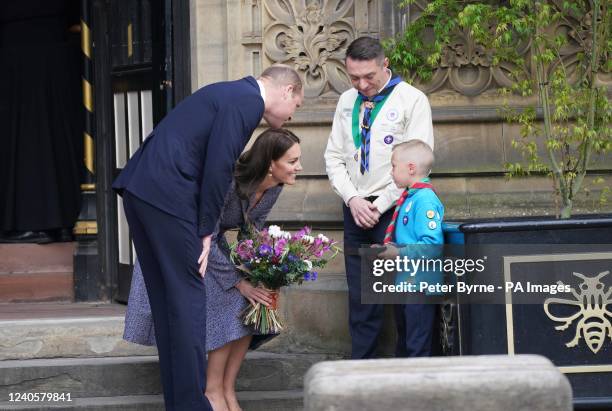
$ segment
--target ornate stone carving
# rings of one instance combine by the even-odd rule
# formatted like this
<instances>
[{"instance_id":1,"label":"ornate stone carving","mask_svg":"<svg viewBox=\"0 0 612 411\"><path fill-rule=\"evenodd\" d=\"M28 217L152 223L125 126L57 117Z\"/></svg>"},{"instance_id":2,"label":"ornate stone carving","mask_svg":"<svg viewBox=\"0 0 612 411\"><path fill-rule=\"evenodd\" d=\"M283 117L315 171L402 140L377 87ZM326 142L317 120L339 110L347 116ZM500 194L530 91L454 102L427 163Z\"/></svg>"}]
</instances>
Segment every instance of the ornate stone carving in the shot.
<instances>
[{"instance_id":1,"label":"ornate stone carving","mask_svg":"<svg viewBox=\"0 0 612 411\"><path fill-rule=\"evenodd\" d=\"M443 50L440 66L434 73L432 79L426 83L419 83L418 87L428 93L432 93L447 90L451 90L462 95L471 96L480 95L492 88L501 87L509 87L513 82L510 76L510 71L516 70L514 66L508 63L492 66L492 54L482 46L476 43L466 31L461 31L456 34L453 42ZM427 1L418 1L411 6L410 14L414 20L427 5ZM529 44L518 44L517 51L524 55L529 52ZM528 75L529 71L528 67L523 67L524 72Z\"/></svg>"},{"instance_id":2,"label":"ornate stone carving","mask_svg":"<svg viewBox=\"0 0 612 411\"><path fill-rule=\"evenodd\" d=\"M264 29L264 42L263 46L266 56L274 62L289 64L294 66L302 76L305 85L304 89L306 97L315 97L327 94L336 95L347 89L350 85L343 63L346 47L355 38L354 19L348 15L353 7L353 0L303 0L299 1L283 0L266 0L263 5L273 21Z\"/></svg>"},{"instance_id":3,"label":"ornate stone carving","mask_svg":"<svg viewBox=\"0 0 612 411\"><path fill-rule=\"evenodd\" d=\"M509 87L515 81L510 74L518 68L509 63L502 63L492 67L492 57L490 52L474 42L466 31L456 33L454 42L443 50L440 66L434 73L432 79L426 83L419 83L417 86L428 93L445 93L454 92L460 95L471 96L483 96L489 91L502 87ZM574 75L580 53L590 49L589 36L592 14L588 12L585 16L567 17L549 29L556 34L562 34L567 37L568 43L561 51L561 56L570 76ZM531 43L527 42L517 44L517 52L525 57L525 65L517 70L528 77L534 78L529 56L531 52ZM419 0L411 5L408 14L412 22L420 16L429 2L425 0ZM601 84L612 84L612 76L608 73L599 73L597 81ZM553 0L556 4L561 5L562 0ZM554 65L549 68L551 72L555 69ZM604 54L603 59L610 58Z\"/></svg>"},{"instance_id":4,"label":"ornate stone carving","mask_svg":"<svg viewBox=\"0 0 612 411\"><path fill-rule=\"evenodd\" d=\"M592 47L590 35L593 15L591 11L581 16L569 16L550 29L557 35L563 35L568 39L568 44L561 50L560 55L563 62L571 79L576 79L576 70L579 58L579 54L584 52L584 50L590 51ZM599 81L600 85L612 86L612 78L609 72L600 72L597 77ZM602 69L605 69L605 63L611 57L606 53L602 53ZM563 0L552 0L560 7ZM554 70L557 65L553 65L550 71ZM599 14L601 16L603 12L603 5Z\"/></svg>"}]
</instances>

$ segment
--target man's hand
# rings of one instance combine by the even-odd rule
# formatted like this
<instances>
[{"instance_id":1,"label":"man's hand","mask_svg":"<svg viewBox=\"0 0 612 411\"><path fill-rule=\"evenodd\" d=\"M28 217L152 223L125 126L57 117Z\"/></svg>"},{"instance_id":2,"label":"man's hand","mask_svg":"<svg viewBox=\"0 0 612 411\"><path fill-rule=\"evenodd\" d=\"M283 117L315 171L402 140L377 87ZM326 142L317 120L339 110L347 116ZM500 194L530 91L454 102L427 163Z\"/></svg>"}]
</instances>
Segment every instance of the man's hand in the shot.
<instances>
[{"instance_id":1,"label":"man's hand","mask_svg":"<svg viewBox=\"0 0 612 411\"><path fill-rule=\"evenodd\" d=\"M371 202L359 197L354 197L349 200L348 205L356 225L362 228L371 228L378 223L380 214L376 206Z\"/></svg>"},{"instance_id":2,"label":"man's hand","mask_svg":"<svg viewBox=\"0 0 612 411\"><path fill-rule=\"evenodd\" d=\"M212 234L207 236L203 237L202 242L202 248L203 246L202 252L198 260L198 264L200 265L199 272L202 278L204 278L206 270L208 259L208 255L210 250Z\"/></svg>"}]
</instances>

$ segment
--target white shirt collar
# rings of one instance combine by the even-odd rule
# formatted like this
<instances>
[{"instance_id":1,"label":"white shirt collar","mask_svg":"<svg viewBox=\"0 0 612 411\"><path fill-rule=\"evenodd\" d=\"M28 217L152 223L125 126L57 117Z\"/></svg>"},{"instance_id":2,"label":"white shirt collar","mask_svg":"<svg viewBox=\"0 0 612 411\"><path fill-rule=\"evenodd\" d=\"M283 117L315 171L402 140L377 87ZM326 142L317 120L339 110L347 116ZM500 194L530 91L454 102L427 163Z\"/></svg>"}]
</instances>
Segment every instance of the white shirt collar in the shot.
<instances>
[{"instance_id":1,"label":"white shirt collar","mask_svg":"<svg viewBox=\"0 0 612 411\"><path fill-rule=\"evenodd\" d=\"M386 69L389 75L389 76L386 82L380 90L378 90L378 93L382 92L387 86L389 83L392 77L392 71L388 68Z\"/></svg>"},{"instance_id":2,"label":"white shirt collar","mask_svg":"<svg viewBox=\"0 0 612 411\"><path fill-rule=\"evenodd\" d=\"M256 80L259 86L262 99L264 100L264 104L266 100L265 88L263 84L260 80Z\"/></svg>"}]
</instances>

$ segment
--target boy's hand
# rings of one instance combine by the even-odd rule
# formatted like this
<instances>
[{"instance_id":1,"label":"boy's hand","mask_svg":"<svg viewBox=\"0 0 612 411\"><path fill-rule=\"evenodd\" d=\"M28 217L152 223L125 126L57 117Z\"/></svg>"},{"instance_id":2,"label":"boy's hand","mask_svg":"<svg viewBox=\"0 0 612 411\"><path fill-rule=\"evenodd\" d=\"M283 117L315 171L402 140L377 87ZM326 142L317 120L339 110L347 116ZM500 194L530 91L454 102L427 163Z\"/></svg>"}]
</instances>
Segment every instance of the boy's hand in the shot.
<instances>
[{"instance_id":1,"label":"boy's hand","mask_svg":"<svg viewBox=\"0 0 612 411\"><path fill-rule=\"evenodd\" d=\"M384 245L375 244L370 247L374 248L378 248L385 249L377 255L377 258L382 259L395 259L397 256L401 255L399 253L399 248L393 243L389 243Z\"/></svg>"}]
</instances>

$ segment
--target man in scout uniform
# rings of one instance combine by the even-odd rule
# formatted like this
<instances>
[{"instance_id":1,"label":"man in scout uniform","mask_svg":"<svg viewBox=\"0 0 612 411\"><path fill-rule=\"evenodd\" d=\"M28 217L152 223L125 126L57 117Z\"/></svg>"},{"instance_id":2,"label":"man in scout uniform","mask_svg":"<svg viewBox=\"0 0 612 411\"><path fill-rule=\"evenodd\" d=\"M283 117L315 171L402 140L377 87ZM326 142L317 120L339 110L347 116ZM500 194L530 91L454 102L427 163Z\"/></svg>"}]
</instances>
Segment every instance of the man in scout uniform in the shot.
<instances>
[{"instance_id":1,"label":"man in scout uniform","mask_svg":"<svg viewBox=\"0 0 612 411\"><path fill-rule=\"evenodd\" d=\"M424 255L429 258L438 257L441 248L427 245L444 244L442 225L444 207L435 193L428 177L435 158L430 147L420 140L413 140L394 146L392 158L392 177L397 187L404 190L396 203L391 221L385 232L383 243L388 248L377 257L393 259L397 257L420 258ZM419 357L431 355L432 336L437 305L433 304L407 304L394 306L398 336L396 352L397 357ZM421 270L415 273L399 272L395 283L413 282L419 291L421 281L430 284L440 283L442 279L439 272Z\"/></svg>"},{"instance_id":2,"label":"man in scout uniform","mask_svg":"<svg viewBox=\"0 0 612 411\"><path fill-rule=\"evenodd\" d=\"M402 81L388 69L388 61L378 40L368 37L360 37L349 45L346 55L346 68L353 87L342 94L337 105L331 132L325 152L326 170L333 189L343 200L345 263L349 293L349 324L352 342L352 358L374 358L378 338L383 324L383 305L361 305L361 259L357 252L359 247L382 242L392 214L391 207L403 191L396 187L391 178L391 152L395 145L413 139L420 139L433 148L433 131L430 106L426 96L422 92Z\"/></svg>"}]
</instances>

